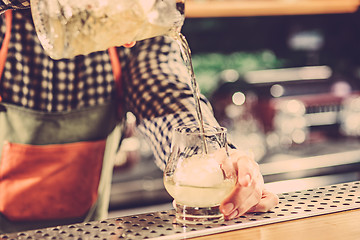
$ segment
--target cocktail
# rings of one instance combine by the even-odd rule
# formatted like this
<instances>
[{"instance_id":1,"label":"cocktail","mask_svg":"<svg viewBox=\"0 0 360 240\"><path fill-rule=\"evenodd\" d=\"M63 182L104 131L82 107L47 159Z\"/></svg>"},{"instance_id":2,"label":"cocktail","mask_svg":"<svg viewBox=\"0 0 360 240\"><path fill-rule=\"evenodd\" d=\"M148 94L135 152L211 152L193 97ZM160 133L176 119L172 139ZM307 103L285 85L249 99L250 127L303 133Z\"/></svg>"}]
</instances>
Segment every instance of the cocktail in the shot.
<instances>
[{"instance_id":1,"label":"cocktail","mask_svg":"<svg viewBox=\"0 0 360 240\"><path fill-rule=\"evenodd\" d=\"M228 154L227 143L226 129L222 127L216 127L204 126L203 133L197 126L182 126L174 130L171 148L171 153L164 172L164 184L167 191L174 199L176 203L176 218L178 222L185 223L206 223L225 220L219 208L221 202L232 190L236 182L236 175Z\"/></svg>"}]
</instances>

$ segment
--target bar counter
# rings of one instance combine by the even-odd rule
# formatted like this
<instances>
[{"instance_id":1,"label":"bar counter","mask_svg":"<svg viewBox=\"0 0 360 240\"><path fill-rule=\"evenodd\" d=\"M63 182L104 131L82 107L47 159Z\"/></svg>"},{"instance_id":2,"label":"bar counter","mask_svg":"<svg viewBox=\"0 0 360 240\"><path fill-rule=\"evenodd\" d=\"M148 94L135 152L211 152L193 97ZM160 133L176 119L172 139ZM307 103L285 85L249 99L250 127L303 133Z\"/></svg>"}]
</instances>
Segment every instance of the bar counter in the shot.
<instances>
[{"instance_id":1,"label":"bar counter","mask_svg":"<svg viewBox=\"0 0 360 240\"><path fill-rule=\"evenodd\" d=\"M290 240L338 240L342 239L351 240L356 240L360 239L360 209L352 210L324 215L323 216L311 217L302 219L266 225L245 229L237 230L228 232L193 238L195 240L232 240L236 239L247 240Z\"/></svg>"},{"instance_id":2,"label":"bar counter","mask_svg":"<svg viewBox=\"0 0 360 240\"><path fill-rule=\"evenodd\" d=\"M198 240L233 239L239 239L243 240L250 239L278 240L287 239L304 239L309 240L313 239L322 240L341 239L360 240L360 181L351 182L286 193L279 194L280 202L274 209L265 213L249 213L233 220L222 222L215 222L211 224L192 224L184 225L176 222L174 210L155 212L109 219L102 221L96 221L41 229L0 235L0 240L21 239L97 239L126 239L130 240L143 239L194 239Z\"/></svg>"}]
</instances>

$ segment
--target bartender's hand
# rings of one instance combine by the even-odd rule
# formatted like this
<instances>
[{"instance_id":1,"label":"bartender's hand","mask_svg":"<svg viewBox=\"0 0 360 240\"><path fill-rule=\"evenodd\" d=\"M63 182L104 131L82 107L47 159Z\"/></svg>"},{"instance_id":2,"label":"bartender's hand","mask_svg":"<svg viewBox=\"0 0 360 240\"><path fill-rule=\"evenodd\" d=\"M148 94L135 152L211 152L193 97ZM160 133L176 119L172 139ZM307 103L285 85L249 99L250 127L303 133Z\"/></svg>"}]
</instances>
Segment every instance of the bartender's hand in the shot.
<instances>
[{"instance_id":1,"label":"bartender's hand","mask_svg":"<svg viewBox=\"0 0 360 240\"><path fill-rule=\"evenodd\" d=\"M258 165L250 154L246 154L239 150L230 150L230 156L233 165L237 173L237 183L230 195L224 199L221 204L220 209L227 220L236 218L247 212L266 212L277 205L279 201L278 196L264 189L264 181Z\"/></svg>"},{"instance_id":2,"label":"bartender's hand","mask_svg":"<svg viewBox=\"0 0 360 240\"><path fill-rule=\"evenodd\" d=\"M136 41L132 41L134 42L130 42L123 45L124 47L128 48L132 48L136 43Z\"/></svg>"}]
</instances>

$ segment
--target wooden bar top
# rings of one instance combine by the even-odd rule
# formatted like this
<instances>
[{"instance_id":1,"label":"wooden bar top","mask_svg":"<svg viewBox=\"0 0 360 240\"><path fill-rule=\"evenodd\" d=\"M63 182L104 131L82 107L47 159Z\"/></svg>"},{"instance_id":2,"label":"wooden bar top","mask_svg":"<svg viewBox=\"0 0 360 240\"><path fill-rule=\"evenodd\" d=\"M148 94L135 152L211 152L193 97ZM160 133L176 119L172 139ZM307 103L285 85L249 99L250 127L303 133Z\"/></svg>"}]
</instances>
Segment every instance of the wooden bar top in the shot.
<instances>
[{"instance_id":1,"label":"wooden bar top","mask_svg":"<svg viewBox=\"0 0 360 240\"><path fill-rule=\"evenodd\" d=\"M290 240L360 240L360 209L347 211L312 217L289 221L271 224L255 227L227 232L194 238L194 240L232 240L236 239L247 240Z\"/></svg>"}]
</instances>

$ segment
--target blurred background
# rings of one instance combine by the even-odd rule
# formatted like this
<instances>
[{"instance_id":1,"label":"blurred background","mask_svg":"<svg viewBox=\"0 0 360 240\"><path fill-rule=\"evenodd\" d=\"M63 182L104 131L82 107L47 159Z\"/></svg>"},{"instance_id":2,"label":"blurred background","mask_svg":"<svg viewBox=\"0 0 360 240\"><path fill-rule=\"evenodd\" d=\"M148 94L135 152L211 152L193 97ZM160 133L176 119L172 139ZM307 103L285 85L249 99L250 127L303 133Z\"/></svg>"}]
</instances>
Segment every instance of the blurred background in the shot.
<instances>
[{"instance_id":1,"label":"blurred background","mask_svg":"<svg viewBox=\"0 0 360 240\"><path fill-rule=\"evenodd\" d=\"M186 19L182 31L190 45L195 73L201 91L212 103L215 114L221 125L228 128L231 141L239 147L253 151L262 171L267 188L277 193L293 191L344 182L360 180L360 13L359 0L186 0ZM146 143L133 131L135 124L135 117L129 113L128 118L129 131L116 161L110 205L110 216L128 215L171 208L171 198L165 190L162 181L162 173L154 164L152 154Z\"/></svg>"}]
</instances>

